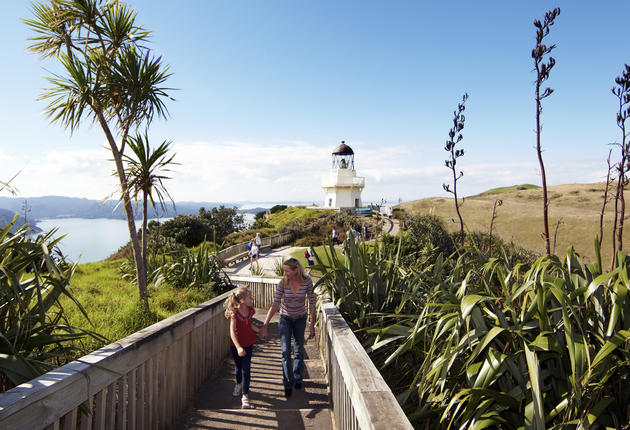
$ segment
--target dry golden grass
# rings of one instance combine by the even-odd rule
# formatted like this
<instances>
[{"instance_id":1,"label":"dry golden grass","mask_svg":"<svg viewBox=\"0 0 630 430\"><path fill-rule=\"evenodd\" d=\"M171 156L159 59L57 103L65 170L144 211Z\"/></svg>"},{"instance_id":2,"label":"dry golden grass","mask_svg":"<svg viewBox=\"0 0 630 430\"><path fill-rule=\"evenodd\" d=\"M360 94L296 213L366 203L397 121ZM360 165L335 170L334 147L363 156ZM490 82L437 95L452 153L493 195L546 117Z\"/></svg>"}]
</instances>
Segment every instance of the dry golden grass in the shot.
<instances>
[{"instance_id":1,"label":"dry golden grass","mask_svg":"<svg viewBox=\"0 0 630 430\"><path fill-rule=\"evenodd\" d=\"M494 202L498 199L503 200L503 205L497 208L497 215L492 232L506 241L510 241L541 254L544 253L542 210L542 188L530 185L521 185L490 190L478 195L465 198L461 211L467 231L489 232ZM555 235L555 253L563 257L568 246L572 245L583 258L583 262L592 261L595 257L593 241L599 233L599 222L605 186L604 182L589 184L571 184L552 186L548 188L549 204L549 225L552 249ZM452 196L442 198L428 198L405 203L398 206L410 214L434 214L443 219L446 227L451 231L458 231L459 225ZM605 266L610 262L612 242L611 238L614 210L614 200L610 200L614 191L611 186L604 219L602 255ZM624 230L624 248L628 249L630 224L626 223Z\"/></svg>"}]
</instances>

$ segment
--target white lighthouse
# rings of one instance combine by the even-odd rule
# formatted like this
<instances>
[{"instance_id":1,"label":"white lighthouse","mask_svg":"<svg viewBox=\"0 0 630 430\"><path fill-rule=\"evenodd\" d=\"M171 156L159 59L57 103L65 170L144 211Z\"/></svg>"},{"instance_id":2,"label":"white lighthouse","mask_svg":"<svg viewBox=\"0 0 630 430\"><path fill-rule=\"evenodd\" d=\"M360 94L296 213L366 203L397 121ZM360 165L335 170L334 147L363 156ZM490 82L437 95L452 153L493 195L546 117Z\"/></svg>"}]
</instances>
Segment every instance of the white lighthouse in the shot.
<instances>
[{"instance_id":1,"label":"white lighthouse","mask_svg":"<svg viewBox=\"0 0 630 430\"><path fill-rule=\"evenodd\" d=\"M330 172L323 177L322 184L325 195L324 206L327 208L334 208L338 209L347 208L358 208L362 206L361 197L361 193L365 184L365 178L356 176L354 161L354 152L343 140L340 145L335 148L332 153L332 164Z\"/></svg>"}]
</instances>

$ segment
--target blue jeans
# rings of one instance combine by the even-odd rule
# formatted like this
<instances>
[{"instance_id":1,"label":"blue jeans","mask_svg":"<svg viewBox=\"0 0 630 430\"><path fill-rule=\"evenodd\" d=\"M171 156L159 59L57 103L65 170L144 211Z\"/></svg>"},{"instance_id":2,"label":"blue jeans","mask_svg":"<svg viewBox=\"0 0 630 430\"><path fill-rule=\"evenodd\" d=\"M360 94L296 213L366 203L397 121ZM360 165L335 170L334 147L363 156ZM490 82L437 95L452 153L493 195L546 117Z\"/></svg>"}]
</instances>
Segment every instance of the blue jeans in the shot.
<instances>
[{"instance_id":1,"label":"blue jeans","mask_svg":"<svg viewBox=\"0 0 630 430\"><path fill-rule=\"evenodd\" d=\"M246 355L242 357L239 356L237 348L235 346L231 346L231 351L234 359L235 367L235 371L236 381L238 384L242 383L242 394L248 394L250 384L251 376L251 361L253 350L253 345L244 348Z\"/></svg>"},{"instance_id":2,"label":"blue jeans","mask_svg":"<svg viewBox=\"0 0 630 430\"><path fill-rule=\"evenodd\" d=\"M302 373L304 366L304 360L303 347L305 339L304 335L307 319L305 315L297 319L293 319L280 314L279 324L279 328L281 344L283 373L283 383L285 388L293 388L294 384L302 382ZM291 355L291 338L294 338L293 346L294 358L292 362Z\"/></svg>"}]
</instances>

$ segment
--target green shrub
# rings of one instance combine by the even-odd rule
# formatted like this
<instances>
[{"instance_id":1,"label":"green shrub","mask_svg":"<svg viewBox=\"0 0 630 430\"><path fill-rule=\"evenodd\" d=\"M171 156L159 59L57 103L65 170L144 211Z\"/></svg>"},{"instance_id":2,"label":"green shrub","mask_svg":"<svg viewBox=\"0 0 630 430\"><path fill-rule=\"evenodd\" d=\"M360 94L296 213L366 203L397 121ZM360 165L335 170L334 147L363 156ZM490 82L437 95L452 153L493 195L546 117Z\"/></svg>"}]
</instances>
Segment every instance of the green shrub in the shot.
<instances>
[{"instance_id":1,"label":"green shrub","mask_svg":"<svg viewBox=\"0 0 630 430\"><path fill-rule=\"evenodd\" d=\"M453 240L444 227L440 219L434 216L427 215L409 216L408 225L408 231L410 240L415 243L416 250L424 248L428 246L435 248L436 252L446 256L451 255L455 250L455 245Z\"/></svg>"},{"instance_id":2,"label":"green shrub","mask_svg":"<svg viewBox=\"0 0 630 430\"><path fill-rule=\"evenodd\" d=\"M278 277L283 277L284 275L284 261L285 261L284 257L279 257L274 260L273 268L274 274Z\"/></svg>"},{"instance_id":3,"label":"green shrub","mask_svg":"<svg viewBox=\"0 0 630 430\"><path fill-rule=\"evenodd\" d=\"M250 271L253 276L263 276L264 274L264 268L257 263L252 263L254 264L250 265Z\"/></svg>"},{"instance_id":4,"label":"green shrub","mask_svg":"<svg viewBox=\"0 0 630 430\"><path fill-rule=\"evenodd\" d=\"M233 288L233 285L225 273L221 270L222 266L222 262L216 258L216 254L212 253L209 245L204 243L197 248L187 250L181 254L173 257L168 262L157 269L154 274L155 286L158 287L166 282L176 288L182 289L187 288L205 290L216 295L221 294Z\"/></svg>"},{"instance_id":5,"label":"green shrub","mask_svg":"<svg viewBox=\"0 0 630 430\"><path fill-rule=\"evenodd\" d=\"M285 205L274 205L274 206L270 208L269 212L272 214L285 210L288 207Z\"/></svg>"}]
</instances>

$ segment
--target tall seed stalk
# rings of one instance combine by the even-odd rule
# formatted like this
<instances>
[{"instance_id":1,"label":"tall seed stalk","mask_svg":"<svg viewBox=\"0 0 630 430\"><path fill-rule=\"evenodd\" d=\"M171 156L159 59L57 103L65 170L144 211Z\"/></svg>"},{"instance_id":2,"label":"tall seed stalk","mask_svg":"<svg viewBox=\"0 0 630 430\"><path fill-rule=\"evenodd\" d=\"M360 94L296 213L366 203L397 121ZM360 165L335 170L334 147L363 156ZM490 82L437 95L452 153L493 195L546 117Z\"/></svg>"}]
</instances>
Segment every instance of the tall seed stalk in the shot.
<instances>
[{"instance_id":1,"label":"tall seed stalk","mask_svg":"<svg viewBox=\"0 0 630 430\"><path fill-rule=\"evenodd\" d=\"M463 138L461 132L464 128L465 118L463 112L465 109L465 103L469 97L466 92L462 98L462 102L458 104L457 110L454 111L453 126L449 131L449 138L446 142L444 149L449 153L449 159L445 160L445 165L451 170L453 178L452 189L449 184L443 184L443 187L446 192L453 194L455 204L456 212L458 216L460 224L460 244L464 245L464 223L461 215L459 202L457 192L457 182L463 175L462 171L457 172L456 167L457 159L465 154L463 149L455 149L455 147Z\"/></svg>"},{"instance_id":2,"label":"tall seed stalk","mask_svg":"<svg viewBox=\"0 0 630 430\"><path fill-rule=\"evenodd\" d=\"M489 259L492 255L492 239L494 222L497 217L497 206L502 206L503 202L501 199L496 199L494 203L492 215L489 232L489 248L488 253Z\"/></svg>"},{"instance_id":3,"label":"tall seed stalk","mask_svg":"<svg viewBox=\"0 0 630 430\"><path fill-rule=\"evenodd\" d=\"M553 89L548 87L541 93L540 89L543 82L549 78L549 74L555 63L555 59L551 56L546 63L543 58L557 46L553 45L548 46L542 43L545 36L549 34L550 27L554 24L554 20L560 13L560 9L556 8L551 11L546 12L543 23L539 20L535 19L533 24L536 28L536 46L532 51L537 77L535 90L536 110L536 149L541 172L543 195L543 218L544 230L543 234L545 242L546 254L550 256L550 244L548 218L548 201L546 175L544 164L542 157L541 140L541 131L540 118L542 111L542 100L553 93Z\"/></svg>"},{"instance_id":4,"label":"tall seed stalk","mask_svg":"<svg viewBox=\"0 0 630 430\"><path fill-rule=\"evenodd\" d=\"M610 185L610 177L612 169L611 162L611 158L612 150L609 150L609 154L607 160L607 167L608 165L607 174L605 188L603 198L602 208L600 213L599 232L599 236L598 241L600 249L601 248L603 237L603 220L608 199L608 193Z\"/></svg>"},{"instance_id":5,"label":"tall seed stalk","mask_svg":"<svg viewBox=\"0 0 630 430\"><path fill-rule=\"evenodd\" d=\"M630 142L628 142L628 133L626 129L625 123L630 115L630 65L625 64L625 69L621 75L615 78L615 82L617 86L612 88L612 92L618 99L619 106L617 114L617 124L621 131L622 138L621 143L615 143L621 149L621 157L619 162L616 167L618 175L616 196L615 199L615 215L613 229L613 258L612 265L614 266L616 257L615 253L623 248L623 228L625 212L625 202L624 191L628 181L626 174L630 168Z\"/></svg>"}]
</instances>

